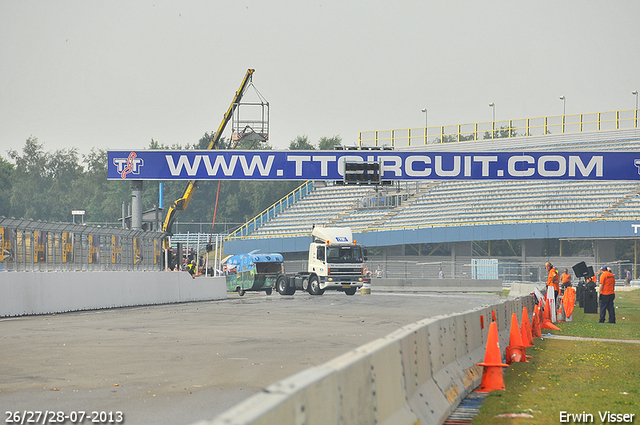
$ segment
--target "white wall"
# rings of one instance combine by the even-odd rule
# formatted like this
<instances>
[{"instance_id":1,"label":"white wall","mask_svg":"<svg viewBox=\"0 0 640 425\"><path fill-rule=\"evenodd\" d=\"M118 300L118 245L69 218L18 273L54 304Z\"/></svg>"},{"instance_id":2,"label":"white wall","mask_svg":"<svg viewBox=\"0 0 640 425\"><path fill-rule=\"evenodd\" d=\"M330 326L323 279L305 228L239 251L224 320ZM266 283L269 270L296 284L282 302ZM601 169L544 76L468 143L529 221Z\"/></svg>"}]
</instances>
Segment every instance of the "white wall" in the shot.
<instances>
[{"instance_id":1,"label":"white wall","mask_svg":"<svg viewBox=\"0 0 640 425\"><path fill-rule=\"evenodd\" d=\"M39 314L59 313L73 311L130 306L226 299L226 285L224 277L198 277L194 280L187 272L141 271L112 271L108 272L0 272L0 317Z\"/></svg>"},{"instance_id":2,"label":"white wall","mask_svg":"<svg viewBox=\"0 0 640 425\"><path fill-rule=\"evenodd\" d=\"M372 290L400 292L416 292L420 291L441 292L502 292L502 280L498 279L455 279L447 278L441 279L437 278L417 279L401 279L379 278L373 277L371 281Z\"/></svg>"}]
</instances>

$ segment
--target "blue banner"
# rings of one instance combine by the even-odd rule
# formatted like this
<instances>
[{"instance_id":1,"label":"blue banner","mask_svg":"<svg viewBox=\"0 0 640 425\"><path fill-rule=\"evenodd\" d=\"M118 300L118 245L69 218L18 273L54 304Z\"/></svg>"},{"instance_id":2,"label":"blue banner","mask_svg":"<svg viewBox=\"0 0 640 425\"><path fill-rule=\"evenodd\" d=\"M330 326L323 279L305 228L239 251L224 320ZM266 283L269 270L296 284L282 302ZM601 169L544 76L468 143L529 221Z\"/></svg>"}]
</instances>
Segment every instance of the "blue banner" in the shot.
<instances>
[{"instance_id":1,"label":"blue banner","mask_svg":"<svg viewBox=\"0 0 640 425\"><path fill-rule=\"evenodd\" d=\"M379 162L381 166L382 180L512 180L516 179L559 180L620 180L633 181L640 180L640 152L489 152L467 153L403 151L362 151L358 150L340 151L243 151L227 150L205 151L172 151L143 150L139 151L108 151L108 179L159 180L343 180L345 162Z\"/></svg>"}]
</instances>

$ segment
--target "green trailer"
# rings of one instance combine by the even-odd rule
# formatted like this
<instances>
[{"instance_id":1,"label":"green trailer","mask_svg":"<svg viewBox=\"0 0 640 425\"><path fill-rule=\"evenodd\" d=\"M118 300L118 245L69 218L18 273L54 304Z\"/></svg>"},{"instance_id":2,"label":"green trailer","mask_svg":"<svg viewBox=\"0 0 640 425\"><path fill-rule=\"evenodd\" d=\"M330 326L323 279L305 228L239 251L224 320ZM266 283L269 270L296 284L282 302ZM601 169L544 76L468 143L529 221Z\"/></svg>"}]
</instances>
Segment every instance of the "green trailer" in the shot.
<instances>
[{"instance_id":1,"label":"green trailer","mask_svg":"<svg viewBox=\"0 0 640 425\"><path fill-rule=\"evenodd\" d=\"M264 291L267 295L271 294L279 276L284 274L283 257L281 254L260 254L251 253L234 255L226 259L224 267L228 292L238 292L240 296L244 295L246 291Z\"/></svg>"}]
</instances>

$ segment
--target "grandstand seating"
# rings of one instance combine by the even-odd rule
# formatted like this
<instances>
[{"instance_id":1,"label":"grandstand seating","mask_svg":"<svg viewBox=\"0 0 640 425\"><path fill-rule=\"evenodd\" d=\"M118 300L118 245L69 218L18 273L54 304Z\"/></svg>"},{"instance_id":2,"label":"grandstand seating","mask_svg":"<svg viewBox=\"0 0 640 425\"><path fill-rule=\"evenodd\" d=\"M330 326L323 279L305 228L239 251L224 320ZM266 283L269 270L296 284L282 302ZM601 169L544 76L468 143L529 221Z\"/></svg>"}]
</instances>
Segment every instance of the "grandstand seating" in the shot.
<instances>
[{"instance_id":1,"label":"grandstand seating","mask_svg":"<svg viewBox=\"0 0 640 425\"><path fill-rule=\"evenodd\" d=\"M281 211L249 235L255 237L279 236L309 233L313 225L347 226L356 231L383 230L409 228L526 222L549 222L611 220L640 220L640 183L625 181L517 181L513 180L493 181L468 181L458 180L415 183L402 183L397 187L379 189L405 194L402 204L384 208L373 207L362 201L377 195L374 186L345 186L329 184L312 190L295 203ZM578 136L522 138L512 141L492 141L491 145L476 141L474 147L484 146L484 150L505 150L514 149L541 150L640 150L640 140L636 133L630 137L617 133L609 140L597 140L603 133L593 133L600 136L582 134ZM466 149L461 142L447 145L452 151Z\"/></svg>"},{"instance_id":2,"label":"grandstand seating","mask_svg":"<svg viewBox=\"0 0 640 425\"><path fill-rule=\"evenodd\" d=\"M471 181L442 181L431 185L429 190L410 199L395 209L359 209L359 201L375 192L371 187L357 187L329 186L315 190L253 232L252 236L284 235L310 232L312 225L324 225L347 226L357 231L377 229L408 228L467 224L542 221L585 221L601 219L634 219L640 216L640 184L632 182L555 181Z\"/></svg>"},{"instance_id":3,"label":"grandstand seating","mask_svg":"<svg viewBox=\"0 0 640 425\"><path fill-rule=\"evenodd\" d=\"M576 181L528 182L516 181L474 182L448 181L439 184L433 189L405 207L394 217L376 227L381 228L389 228L462 224L540 221L582 221L595 219L616 202L630 192L638 190L638 184L629 182L586 182Z\"/></svg>"},{"instance_id":4,"label":"grandstand seating","mask_svg":"<svg viewBox=\"0 0 640 425\"><path fill-rule=\"evenodd\" d=\"M253 232L251 236L268 235L278 235L298 233L309 233L313 224L329 225L344 211L355 209L356 204L375 189L371 186L332 186L312 190L304 197Z\"/></svg>"}]
</instances>

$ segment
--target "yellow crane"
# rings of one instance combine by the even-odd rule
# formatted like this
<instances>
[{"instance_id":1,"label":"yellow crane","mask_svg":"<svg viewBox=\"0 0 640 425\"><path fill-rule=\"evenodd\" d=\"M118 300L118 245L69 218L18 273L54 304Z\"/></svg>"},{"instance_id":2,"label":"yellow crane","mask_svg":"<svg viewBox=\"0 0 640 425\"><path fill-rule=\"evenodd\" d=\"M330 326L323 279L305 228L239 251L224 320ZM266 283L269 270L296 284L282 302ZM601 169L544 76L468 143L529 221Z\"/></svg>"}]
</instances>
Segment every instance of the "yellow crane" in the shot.
<instances>
[{"instance_id":1,"label":"yellow crane","mask_svg":"<svg viewBox=\"0 0 640 425\"><path fill-rule=\"evenodd\" d=\"M254 69L248 69L240 86L234 97L232 102L224 116L217 130L212 137L207 149L209 150L216 149L226 126L231 119L235 110L239 105L246 89L251 82ZM162 227L162 231L170 235L173 223L174 222L178 211L184 211L187 207L194 192L197 186L197 180L190 180L187 185L181 197L172 203L168 210ZM170 249L169 239L165 238L163 242L163 249Z\"/></svg>"}]
</instances>

